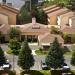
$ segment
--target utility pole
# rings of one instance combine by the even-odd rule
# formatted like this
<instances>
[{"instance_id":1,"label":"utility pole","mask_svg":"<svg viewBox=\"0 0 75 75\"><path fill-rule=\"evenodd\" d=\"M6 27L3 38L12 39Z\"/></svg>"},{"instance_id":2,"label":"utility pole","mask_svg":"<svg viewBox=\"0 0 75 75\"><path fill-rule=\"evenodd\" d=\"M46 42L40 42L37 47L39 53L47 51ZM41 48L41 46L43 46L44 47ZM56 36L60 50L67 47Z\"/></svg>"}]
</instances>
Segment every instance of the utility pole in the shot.
<instances>
[{"instance_id":1,"label":"utility pole","mask_svg":"<svg viewBox=\"0 0 75 75\"><path fill-rule=\"evenodd\" d=\"M13 56L13 72L14 70L14 66L15 68L14 61L15 63L14 58L14 53Z\"/></svg>"}]
</instances>

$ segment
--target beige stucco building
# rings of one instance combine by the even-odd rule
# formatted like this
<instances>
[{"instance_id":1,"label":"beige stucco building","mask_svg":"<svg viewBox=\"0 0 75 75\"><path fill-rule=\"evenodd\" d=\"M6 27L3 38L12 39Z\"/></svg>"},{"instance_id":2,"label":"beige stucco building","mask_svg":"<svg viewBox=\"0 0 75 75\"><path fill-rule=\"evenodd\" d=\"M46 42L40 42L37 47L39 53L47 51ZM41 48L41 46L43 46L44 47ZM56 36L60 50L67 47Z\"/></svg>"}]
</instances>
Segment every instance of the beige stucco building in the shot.
<instances>
[{"instance_id":1,"label":"beige stucco building","mask_svg":"<svg viewBox=\"0 0 75 75\"><path fill-rule=\"evenodd\" d=\"M20 39L22 40L27 39L27 40L32 42L35 41L33 42L38 42L39 45L42 46L48 45L49 47L50 43L52 43L55 37L57 37L59 41L59 43L62 43L63 45L64 42L61 36L59 35L54 35L50 33L50 27L53 26L59 28L63 33L65 32L69 33L71 34L75 32L75 26L74 28L75 24L75 17L74 12L73 12L70 10L66 8L62 8L55 5L51 6L47 8L43 9L47 15L48 16L48 20L49 24L47 25L42 24L38 23L37 23L35 18L32 18L32 23L25 24L21 25L16 25L16 16L18 12L17 10L12 8L13 7L9 7L5 5L0 5L0 25L1 23L0 27L0 31L5 35L5 40L9 40L8 33L11 27L13 27L18 28L21 32L21 34ZM72 32L70 33L70 29L73 29L71 30Z\"/></svg>"},{"instance_id":2,"label":"beige stucco building","mask_svg":"<svg viewBox=\"0 0 75 75\"><path fill-rule=\"evenodd\" d=\"M4 4L0 4L0 24L4 24L13 25L11 24L16 25L16 17L19 11L11 7Z\"/></svg>"},{"instance_id":3,"label":"beige stucco building","mask_svg":"<svg viewBox=\"0 0 75 75\"><path fill-rule=\"evenodd\" d=\"M74 12L64 7L59 7L55 5L53 5L53 6L45 8L46 9L43 9L46 14L47 14L48 18L48 25L49 29L51 26L56 26L54 27L60 28L65 25L68 25L69 23L69 17L70 17L74 16Z\"/></svg>"},{"instance_id":4,"label":"beige stucco building","mask_svg":"<svg viewBox=\"0 0 75 75\"><path fill-rule=\"evenodd\" d=\"M63 40L61 36L58 36L58 35L52 35L52 34L51 35L49 29L47 25L44 25L36 22L36 19L35 18L32 18L32 23L24 24L24 25L7 25L5 24L0 26L0 31L5 35L5 39L7 41L9 40L9 31L10 31L10 28L15 27L15 28L18 28L21 31L20 39L23 41L24 41L25 39L28 40L29 42L35 42L38 43L39 47L42 47L42 48L46 46L50 46L50 43L52 43L54 40L55 37L57 37L60 38L61 40L59 40L60 43L63 44ZM6 29L5 32L4 29ZM47 34L49 34L48 36ZM41 38L42 36L43 38ZM47 35L47 36L46 35ZM45 37L45 38L44 37ZM43 38L44 38L44 39Z\"/></svg>"}]
</instances>

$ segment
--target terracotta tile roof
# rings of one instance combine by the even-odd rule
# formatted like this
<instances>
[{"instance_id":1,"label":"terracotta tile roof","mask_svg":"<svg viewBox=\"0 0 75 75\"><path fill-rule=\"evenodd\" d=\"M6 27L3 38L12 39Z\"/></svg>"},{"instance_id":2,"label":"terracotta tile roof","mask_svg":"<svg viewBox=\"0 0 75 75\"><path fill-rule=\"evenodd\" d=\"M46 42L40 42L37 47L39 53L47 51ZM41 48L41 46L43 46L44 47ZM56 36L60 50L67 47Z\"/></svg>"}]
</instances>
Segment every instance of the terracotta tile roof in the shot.
<instances>
[{"instance_id":1,"label":"terracotta tile roof","mask_svg":"<svg viewBox=\"0 0 75 75\"><path fill-rule=\"evenodd\" d=\"M0 7L8 10L15 13L19 13L19 11L11 6L6 5L4 4L0 4Z\"/></svg>"},{"instance_id":2,"label":"terracotta tile roof","mask_svg":"<svg viewBox=\"0 0 75 75\"><path fill-rule=\"evenodd\" d=\"M50 31L49 30L47 25L45 25L38 23L34 22L36 23L30 23L22 25L11 25L11 27L16 27L20 29L22 33L29 32L34 32L34 33L38 32L42 33Z\"/></svg>"},{"instance_id":3,"label":"terracotta tile roof","mask_svg":"<svg viewBox=\"0 0 75 75\"><path fill-rule=\"evenodd\" d=\"M65 14L69 12L71 12L71 10L70 10L66 8L65 7L64 11L58 13L57 15L59 16Z\"/></svg>"},{"instance_id":4,"label":"terracotta tile roof","mask_svg":"<svg viewBox=\"0 0 75 75\"><path fill-rule=\"evenodd\" d=\"M60 43L64 43L64 41L60 35L56 35L48 33L44 34L46 35L40 35L39 38L39 42L42 44L46 44L44 45L48 44L53 43L53 42L56 36L59 42Z\"/></svg>"},{"instance_id":5,"label":"terracotta tile roof","mask_svg":"<svg viewBox=\"0 0 75 75\"><path fill-rule=\"evenodd\" d=\"M62 8L58 10L57 10L54 12L47 14L48 16L57 15L57 17L60 13L61 14L65 12L69 12L70 11L66 8Z\"/></svg>"},{"instance_id":6,"label":"terracotta tile roof","mask_svg":"<svg viewBox=\"0 0 75 75\"><path fill-rule=\"evenodd\" d=\"M9 29L10 31L10 27L11 26L7 25L4 24L0 26L0 31L4 34L8 34Z\"/></svg>"},{"instance_id":7,"label":"terracotta tile roof","mask_svg":"<svg viewBox=\"0 0 75 75\"><path fill-rule=\"evenodd\" d=\"M55 8L45 11L46 14L48 14L61 9L61 7L55 7Z\"/></svg>"},{"instance_id":8,"label":"terracotta tile roof","mask_svg":"<svg viewBox=\"0 0 75 75\"><path fill-rule=\"evenodd\" d=\"M48 27L42 24L37 23L33 24L34 23L28 23L28 24L15 26L19 28L20 28L21 32L24 32L22 33L27 32L32 32L37 33L35 32L40 32L40 33L49 31Z\"/></svg>"},{"instance_id":9,"label":"terracotta tile roof","mask_svg":"<svg viewBox=\"0 0 75 75\"><path fill-rule=\"evenodd\" d=\"M61 30L63 33L71 34L75 33L75 27L71 27L67 26Z\"/></svg>"},{"instance_id":10,"label":"terracotta tile roof","mask_svg":"<svg viewBox=\"0 0 75 75\"><path fill-rule=\"evenodd\" d=\"M75 19L75 15L68 18Z\"/></svg>"},{"instance_id":11,"label":"terracotta tile roof","mask_svg":"<svg viewBox=\"0 0 75 75\"><path fill-rule=\"evenodd\" d=\"M45 11L47 11L57 7L57 5L53 5L45 8L42 9Z\"/></svg>"}]
</instances>

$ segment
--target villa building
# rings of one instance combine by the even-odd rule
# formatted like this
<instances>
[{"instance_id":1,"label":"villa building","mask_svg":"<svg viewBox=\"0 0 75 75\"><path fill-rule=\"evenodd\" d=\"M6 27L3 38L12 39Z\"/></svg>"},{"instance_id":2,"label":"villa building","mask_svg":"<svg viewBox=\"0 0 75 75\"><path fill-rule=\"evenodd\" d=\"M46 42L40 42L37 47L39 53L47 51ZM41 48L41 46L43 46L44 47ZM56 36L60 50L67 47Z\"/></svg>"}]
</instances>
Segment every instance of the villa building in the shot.
<instances>
[{"instance_id":1,"label":"villa building","mask_svg":"<svg viewBox=\"0 0 75 75\"><path fill-rule=\"evenodd\" d=\"M64 42L61 36L57 35L50 34L50 33L49 29L47 25L42 25L44 24L37 23L35 18L32 18L32 23L30 23L22 25L5 25L5 24L0 26L0 30L5 36L5 40L8 41L9 39L9 32L10 28L14 27L19 29L21 32L20 40L21 38L22 42L25 38L26 39L30 42L34 42L38 43L39 46L43 48L47 46L49 47L50 45L53 41L56 36L57 38L59 42L59 43L63 44ZM5 29L7 30L4 30ZM47 36L47 34L48 34L48 35ZM42 37L43 37L43 38L42 39ZM60 38L60 39L59 40L59 38Z\"/></svg>"},{"instance_id":2,"label":"villa building","mask_svg":"<svg viewBox=\"0 0 75 75\"><path fill-rule=\"evenodd\" d=\"M23 0L0 0L0 1L1 4L5 4L14 8L20 10L20 9L25 3L25 1Z\"/></svg>"},{"instance_id":3,"label":"villa building","mask_svg":"<svg viewBox=\"0 0 75 75\"><path fill-rule=\"evenodd\" d=\"M4 4L0 4L0 24L4 24L13 25L11 24L16 25L16 17L19 11L11 7Z\"/></svg>"},{"instance_id":4,"label":"villa building","mask_svg":"<svg viewBox=\"0 0 75 75\"><path fill-rule=\"evenodd\" d=\"M43 9L46 14L47 14L48 18L48 27L50 28L52 26L58 27L59 28L64 26L65 25L69 25L69 18L73 16L74 16L75 13L72 11L64 7L62 8L63 7L59 7L55 5L54 5L50 7L48 7Z\"/></svg>"},{"instance_id":5,"label":"villa building","mask_svg":"<svg viewBox=\"0 0 75 75\"><path fill-rule=\"evenodd\" d=\"M42 24L38 23L37 23L35 18L32 18L32 23L25 24L21 25L16 25L16 15L17 15L19 11L13 8L6 5L0 5L0 31L3 32L1 33L5 35L5 40L8 41L9 41L9 33L8 33L11 27L13 27L18 28L21 32L21 34L20 39L22 40L26 39L30 42L37 42L40 47L46 47L50 46L50 45L53 41L56 36L57 38L59 42L59 43L63 45L64 43L64 42L63 38L59 35L51 34L50 31L51 28L49 27L53 26L59 28L59 30L63 33L67 32L66 33L71 36L71 35L75 33L75 16L74 12L66 8L62 8L55 5L48 7L43 9L47 15L48 16L48 20L49 24L47 25Z\"/></svg>"}]
</instances>

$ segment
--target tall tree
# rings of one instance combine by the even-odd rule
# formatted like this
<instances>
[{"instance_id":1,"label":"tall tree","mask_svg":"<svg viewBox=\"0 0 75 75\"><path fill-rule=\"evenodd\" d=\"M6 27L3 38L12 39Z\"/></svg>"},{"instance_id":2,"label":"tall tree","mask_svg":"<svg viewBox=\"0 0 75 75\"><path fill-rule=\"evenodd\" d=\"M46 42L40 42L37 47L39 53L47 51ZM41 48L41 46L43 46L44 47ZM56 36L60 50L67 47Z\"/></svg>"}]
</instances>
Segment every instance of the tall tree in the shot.
<instances>
[{"instance_id":1,"label":"tall tree","mask_svg":"<svg viewBox=\"0 0 75 75\"><path fill-rule=\"evenodd\" d=\"M72 65L75 66L75 50L72 55L71 62Z\"/></svg>"},{"instance_id":2,"label":"tall tree","mask_svg":"<svg viewBox=\"0 0 75 75\"><path fill-rule=\"evenodd\" d=\"M6 42L5 41L4 36L0 30L0 43Z\"/></svg>"},{"instance_id":3,"label":"tall tree","mask_svg":"<svg viewBox=\"0 0 75 75\"><path fill-rule=\"evenodd\" d=\"M68 7L69 9L74 10L75 10L75 0L69 0Z\"/></svg>"},{"instance_id":4,"label":"tall tree","mask_svg":"<svg viewBox=\"0 0 75 75\"><path fill-rule=\"evenodd\" d=\"M73 34L72 35L72 42L75 43L75 33Z\"/></svg>"},{"instance_id":5,"label":"tall tree","mask_svg":"<svg viewBox=\"0 0 75 75\"><path fill-rule=\"evenodd\" d=\"M0 46L0 66L2 66L6 61L6 57L5 59L4 53L1 48Z\"/></svg>"},{"instance_id":6,"label":"tall tree","mask_svg":"<svg viewBox=\"0 0 75 75\"><path fill-rule=\"evenodd\" d=\"M47 25L48 21L47 18L47 16L42 9L38 8L36 8L38 7L34 5L33 7L32 5L32 16L35 17L37 22L43 24Z\"/></svg>"},{"instance_id":7,"label":"tall tree","mask_svg":"<svg viewBox=\"0 0 75 75\"><path fill-rule=\"evenodd\" d=\"M31 14L29 10L31 8L27 9L29 8L26 8L31 6L26 5L22 6L22 7L19 14L18 15L17 20L18 18L19 23L17 24L24 24L29 23L33 20L30 18L32 18Z\"/></svg>"},{"instance_id":8,"label":"tall tree","mask_svg":"<svg viewBox=\"0 0 75 75\"><path fill-rule=\"evenodd\" d=\"M16 39L12 39L10 40L8 45L11 50L13 50L13 53L18 54L20 49L21 49L21 45Z\"/></svg>"},{"instance_id":9,"label":"tall tree","mask_svg":"<svg viewBox=\"0 0 75 75\"><path fill-rule=\"evenodd\" d=\"M49 52L46 58L46 62L49 67L52 68L56 69L60 67L62 67L60 66L64 63L64 59L62 49L59 43L58 42L57 38L55 38L55 39L51 46L50 47Z\"/></svg>"},{"instance_id":10,"label":"tall tree","mask_svg":"<svg viewBox=\"0 0 75 75\"><path fill-rule=\"evenodd\" d=\"M30 69L30 66L31 68L34 64L34 59L32 53L31 55L32 52L28 45L27 41L24 41L21 49L18 57L18 64L22 69L26 70L26 71Z\"/></svg>"},{"instance_id":11,"label":"tall tree","mask_svg":"<svg viewBox=\"0 0 75 75\"><path fill-rule=\"evenodd\" d=\"M20 38L21 31L17 28L13 27L12 27L9 32L10 39L14 39L15 38L19 40Z\"/></svg>"}]
</instances>

